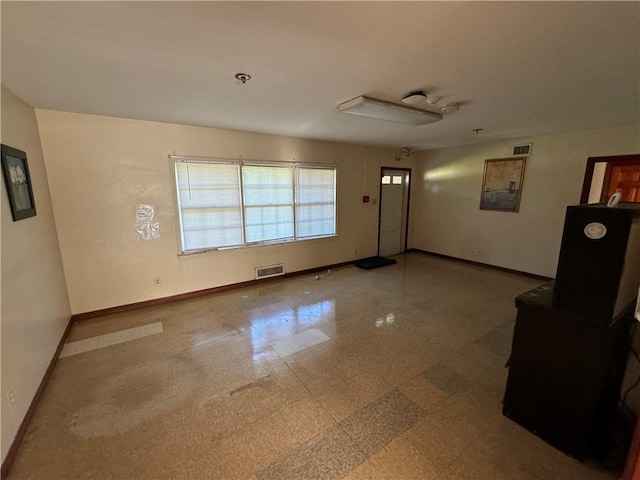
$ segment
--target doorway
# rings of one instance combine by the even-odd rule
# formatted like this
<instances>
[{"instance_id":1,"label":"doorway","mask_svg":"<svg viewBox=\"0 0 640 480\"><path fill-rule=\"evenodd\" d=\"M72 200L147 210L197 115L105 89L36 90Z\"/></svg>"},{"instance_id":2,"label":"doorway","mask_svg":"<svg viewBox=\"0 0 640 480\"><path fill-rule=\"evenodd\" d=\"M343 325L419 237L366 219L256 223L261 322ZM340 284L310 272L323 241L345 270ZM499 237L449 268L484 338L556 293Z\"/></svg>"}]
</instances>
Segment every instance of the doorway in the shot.
<instances>
[{"instance_id":1,"label":"doorway","mask_svg":"<svg viewBox=\"0 0 640 480\"><path fill-rule=\"evenodd\" d=\"M620 192L622 202L640 203L640 154L630 155L602 157L592 157L588 158L580 203L584 204L591 203L606 203L613 193Z\"/></svg>"},{"instance_id":2,"label":"doorway","mask_svg":"<svg viewBox=\"0 0 640 480\"><path fill-rule=\"evenodd\" d=\"M410 182L411 169L381 167L380 186L379 224L378 237L378 256L390 256L405 252L407 247L407 242Z\"/></svg>"}]
</instances>

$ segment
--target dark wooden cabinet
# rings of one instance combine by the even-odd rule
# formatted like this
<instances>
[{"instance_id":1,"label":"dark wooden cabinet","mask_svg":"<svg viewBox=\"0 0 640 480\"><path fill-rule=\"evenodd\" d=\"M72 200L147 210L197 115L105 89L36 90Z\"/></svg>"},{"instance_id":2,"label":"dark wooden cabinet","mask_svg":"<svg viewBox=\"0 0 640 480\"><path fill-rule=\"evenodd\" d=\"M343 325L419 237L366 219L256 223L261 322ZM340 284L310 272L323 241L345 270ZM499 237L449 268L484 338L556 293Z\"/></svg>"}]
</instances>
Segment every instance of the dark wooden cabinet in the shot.
<instances>
[{"instance_id":1,"label":"dark wooden cabinet","mask_svg":"<svg viewBox=\"0 0 640 480\"><path fill-rule=\"evenodd\" d=\"M516 297L517 316L513 339L507 384L503 404L503 414L570 456L581 459L603 448L602 441L606 439L611 430L628 357L630 329L635 308L635 302L607 323L552 307L555 287L553 281Z\"/></svg>"}]
</instances>

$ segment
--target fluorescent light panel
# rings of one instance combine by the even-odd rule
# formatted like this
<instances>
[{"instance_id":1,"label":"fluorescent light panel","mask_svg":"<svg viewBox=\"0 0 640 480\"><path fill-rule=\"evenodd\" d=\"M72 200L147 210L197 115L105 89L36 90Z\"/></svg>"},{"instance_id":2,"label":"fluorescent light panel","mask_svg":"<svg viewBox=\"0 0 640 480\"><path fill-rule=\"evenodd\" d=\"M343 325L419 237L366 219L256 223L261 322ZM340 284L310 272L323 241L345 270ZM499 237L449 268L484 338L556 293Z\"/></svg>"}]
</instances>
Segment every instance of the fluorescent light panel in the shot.
<instances>
[{"instance_id":1,"label":"fluorescent light panel","mask_svg":"<svg viewBox=\"0 0 640 480\"><path fill-rule=\"evenodd\" d=\"M340 112L397 122L409 125L421 125L430 123L443 119L441 114L375 99L363 96L360 96L349 101L340 104L338 108Z\"/></svg>"}]
</instances>

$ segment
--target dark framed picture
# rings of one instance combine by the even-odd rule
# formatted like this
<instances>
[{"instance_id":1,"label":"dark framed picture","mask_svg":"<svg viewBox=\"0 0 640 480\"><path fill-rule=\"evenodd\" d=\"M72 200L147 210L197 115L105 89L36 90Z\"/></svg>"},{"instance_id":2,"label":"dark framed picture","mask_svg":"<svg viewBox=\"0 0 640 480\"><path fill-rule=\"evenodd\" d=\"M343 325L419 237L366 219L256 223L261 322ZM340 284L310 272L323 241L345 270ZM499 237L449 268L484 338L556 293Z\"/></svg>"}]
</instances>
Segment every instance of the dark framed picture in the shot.
<instances>
[{"instance_id":1,"label":"dark framed picture","mask_svg":"<svg viewBox=\"0 0 640 480\"><path fill-rule=\"evenodd\" d=\"M485 164L483 178L480 205L480 209L514 212L518 212L519 208L527 157L515 157L513 158L495 159L485 160Z\"/></svg>"},{"instance_id":2,"label":"dark framed picture","mask_svg":"<svg viewBox=\"0 0 640 480\"><path fill-rule=\"evenodd\" d=\"M25 219L36 215L36 210L29 171L26 152L1 144L1 157L2 169L12 214L14 221Z\"/></svg>"}]
</instances>

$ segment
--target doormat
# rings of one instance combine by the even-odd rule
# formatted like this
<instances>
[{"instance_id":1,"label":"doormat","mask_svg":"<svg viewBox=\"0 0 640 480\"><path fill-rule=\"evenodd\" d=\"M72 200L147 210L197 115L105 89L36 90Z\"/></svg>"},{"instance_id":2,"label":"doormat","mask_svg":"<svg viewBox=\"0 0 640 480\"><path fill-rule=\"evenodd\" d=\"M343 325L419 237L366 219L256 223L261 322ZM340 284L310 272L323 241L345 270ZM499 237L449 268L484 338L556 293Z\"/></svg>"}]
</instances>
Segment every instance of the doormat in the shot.
<instances>
[{"instance_id":1,"label":"doormat","mask_svg":"<svg viewBox=\"0 0 640 480\"><path fill-rule=\"evenodd\" d=\"M362 269L369 270L389 265L396 264L397 260L379 256L375 256L356 261L354 263L357 267Z\"/></svg>"}]
</instances>

